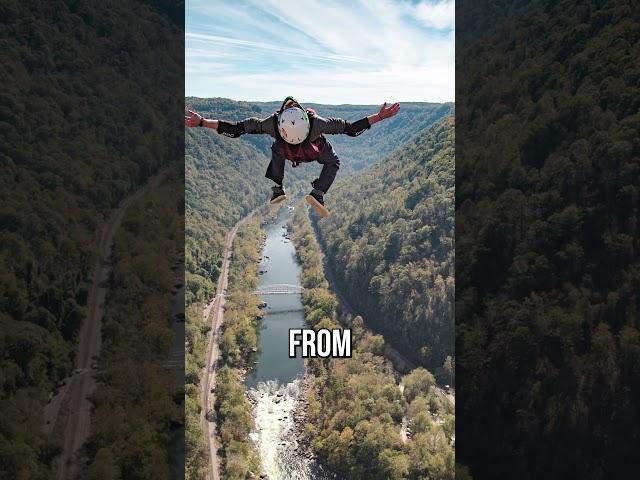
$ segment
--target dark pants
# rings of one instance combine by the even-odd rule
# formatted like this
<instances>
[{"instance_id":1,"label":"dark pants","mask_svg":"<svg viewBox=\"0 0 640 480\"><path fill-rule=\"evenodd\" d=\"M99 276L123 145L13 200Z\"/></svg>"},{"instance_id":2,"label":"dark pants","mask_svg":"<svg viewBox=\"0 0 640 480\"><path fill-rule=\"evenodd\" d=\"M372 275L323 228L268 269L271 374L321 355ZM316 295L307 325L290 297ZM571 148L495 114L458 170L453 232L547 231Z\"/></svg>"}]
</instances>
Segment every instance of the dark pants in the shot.
<instances>
[{"instance_id":1,"label":"dark pants","mask_svg":"<svg viewBox=\"0 0 640 480\"><path fill-rule=\"evenodd\" d=\"M332 184L339 169L340 161L328 143L317 161L317 162L323 165L319 178L312 182L314 188L326 193ZM265 177L273 181L281 186L284 178L285 165L286 159L284 154L274 143L271 148L272 152L272 156Z\"/></svg>"}]
</instances>

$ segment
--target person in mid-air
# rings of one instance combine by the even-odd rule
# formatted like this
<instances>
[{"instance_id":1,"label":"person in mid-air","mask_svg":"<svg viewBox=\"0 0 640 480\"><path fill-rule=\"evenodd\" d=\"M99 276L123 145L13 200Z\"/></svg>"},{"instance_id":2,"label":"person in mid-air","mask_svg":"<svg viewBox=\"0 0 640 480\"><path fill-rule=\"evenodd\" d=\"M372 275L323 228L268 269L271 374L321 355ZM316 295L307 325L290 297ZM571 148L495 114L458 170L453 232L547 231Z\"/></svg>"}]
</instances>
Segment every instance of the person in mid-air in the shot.
<instances>
[{"instance_id":1,"label":"person in mid-air","mask_svg":"<svg viewBox=\"0 0 640 480\"><path fill-rule=\"evenodd\" d=\"M312 189L306 200L321 216L326 217L329 213L324 204L323 198L333 182L339 167L339 159L324 134L344 134L355 137L381 120L392 117L398 113L400 105L395 103L389 107L384 103L377 114L371 115L354 122L350 122L339 118L324 118L316 114L315 110L303 108L293 97L287 97L279 110L265 119L249 118L239 122L229 122L222 120L206 119L190 109L184 119L185 127L204 127L213 129L226 136L236 138L244 134L267 134L276 139L271 147L272 155L265 177L275 182L270 204L278 204L286 198L283 186L285 160L290 160L295 168L300 163L316 161L323 165L319 178L312 182Z\"/></svg>"}]
</instances>

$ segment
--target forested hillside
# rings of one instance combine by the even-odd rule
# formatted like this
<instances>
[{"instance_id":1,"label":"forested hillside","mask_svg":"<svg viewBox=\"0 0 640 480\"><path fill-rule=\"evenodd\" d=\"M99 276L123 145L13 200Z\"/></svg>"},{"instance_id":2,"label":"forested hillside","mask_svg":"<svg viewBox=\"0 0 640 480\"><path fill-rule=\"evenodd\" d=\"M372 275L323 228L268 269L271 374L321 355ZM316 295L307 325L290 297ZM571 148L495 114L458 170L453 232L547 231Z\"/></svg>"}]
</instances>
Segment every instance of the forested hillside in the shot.
<instances>
[{"instance_id":1,"label":"forested hillside","mask_svg":"<svg viewBox=\"0 0 640 480\"><path fill-rule=\"evenodd\" d=\"M636 477L640 466L637 447L640 443L640 235L639 226L640 132L640 32L637 3L615 0L576 3L564 0L555 2L532 1L495 26L489 35L459 51L458 59L468 73L457 78L462 100L457 109L456 183L457 287L456 321L459 389L458 460L469 466L474 478L512 478L529 479L584 478L599 479ZM493 9L502 10L505 2L491 2Z\"/></svg>"},{"instance_id":2,"label":"forested hillside","mask_svg":"<svg viewBox=\"0 0 640 480\"><path fill-rule=\"evenodd\" d=\"M271 182L263 177L268 160L259 150L249 144L222 136L211 130L199 129L186 129L185 157L186 247L187 303L208 301L212 296L218 276L225 234L230 227L252 209L267 202L269 198Z\"/></svg>"},{"instance_id":3,"label":"forested hillside","mask_svg":"<svg viewBox=\"0 0 640 480\"><path fill-rule=\"evenodd\" d=\"M180 30L149 6L118 1L108 3L13 1L0 4L0 42L2 52L0 106L0 163L2 167L0 198L0 390L0 476L4 478L51 479L51 462L59 450L59 440L42 435L42 409L52 388L72 371L76 335L85 315L88 279L95 261L99 230L105 218L124 196L146 182L151 175L181 154L179 131L165 130L166 116L180 111L182 99L172 91L153 88L154 82L176 85L175 72L182 71L183 47L170 36ZM135 33L118 28L112 17L141 28ZM173 55L165 55L171 47Z\"/></svg>"},{"instance_id":4,"label":"forested hillside","mask_svg":"<svg viewBox=\"0 0 640 480\"><path fill-rule=\"evenodd\" d=\"M314 358L306 360L311 386L305 392L305 400L308 405L304 428L311 447L323 463L342 478L352 480L429 479L450 480L454 479L454 405L436 389L434 375L420 366L402 378L403 389L397 385L393 370L383 356L385 340L381 335L372 333L365 328L362 317L346 315L338 321L336 309L338 303L325 278L320 247L316 241L305 207L301 205L296 211L290 223L297 252L302 267L301 282L305 289L302 301L305 308L305 320L313 329L349 327L352 331L354 347L353 358L343 359ZM401 434L403 420L411 429L412 434L408 436Z\"/></svg>"},{"instance_id":5,"label":"forested hillside","mask_svg":"<svg viewBox=\"0 0 640 480\"><path fill-rule=\"evenodd\" d=\"M363 314L366 323L385 335L388 340L408 356L438 374L447 356L453 356L454 332L453 304L454 299L454 121L449 116L418 136L415 141L385 158L368 170L341 180L327 196L327 202L332 211L332 216L316 223L329 262L340 288L357 311Z\"/></svg>"}]
</instances>

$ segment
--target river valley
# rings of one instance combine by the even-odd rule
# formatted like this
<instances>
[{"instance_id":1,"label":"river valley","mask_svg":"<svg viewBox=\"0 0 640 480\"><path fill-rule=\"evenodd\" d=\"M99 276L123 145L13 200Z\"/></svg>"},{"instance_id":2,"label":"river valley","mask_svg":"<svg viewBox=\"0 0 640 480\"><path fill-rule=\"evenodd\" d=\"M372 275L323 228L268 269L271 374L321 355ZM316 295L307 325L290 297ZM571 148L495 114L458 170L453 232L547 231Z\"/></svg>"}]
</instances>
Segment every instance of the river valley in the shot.
<instances>
[{"instance_id":1,"label":"river valley","mask_svg":"<svg viewBox=\"0 0 640 480\"><path fill-rule=\"evenodd\" d=\"M304 324L304 314L299 293L283 295L264 295L263 300L268 303L260 326L257 357L257 363L246 379L248 394L253 403L256 431L252 433L252 438L257 445L261 460L263 472L269 480L328 480L334 477L323 472L321 468L306 456L306 452L299 443L298 431L302 428L301 405L304 366L302 358L289 358L288 335L289 328L301 328ZM300 286L300 268L293 243L286 237L286 224L292 213L287 206L280 210L275 221L266 225L266 239L259 268L261 272L259 288L284 284Z\"/></svg>"}]
</instances>

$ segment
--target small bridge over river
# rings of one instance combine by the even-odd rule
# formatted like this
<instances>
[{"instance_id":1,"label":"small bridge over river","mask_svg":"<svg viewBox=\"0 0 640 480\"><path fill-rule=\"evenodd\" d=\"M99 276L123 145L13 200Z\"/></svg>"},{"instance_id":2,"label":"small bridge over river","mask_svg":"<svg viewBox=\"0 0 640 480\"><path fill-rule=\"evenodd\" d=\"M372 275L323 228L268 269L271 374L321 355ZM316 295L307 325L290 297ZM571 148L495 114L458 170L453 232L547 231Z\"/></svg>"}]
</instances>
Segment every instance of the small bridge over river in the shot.
<instances>
[{"instance_id":1,"label":"small bridge over river","mask_svg":"<svg viewBox=\"0 0 640 480\"><path fill-rule=\"evenodd\" d=\"M282 284L274 284L260 287L254 291L255 294L260 295L286 295L301 294L304 292L304 288L298 285Z\"/></svg>"}]
</instances>

